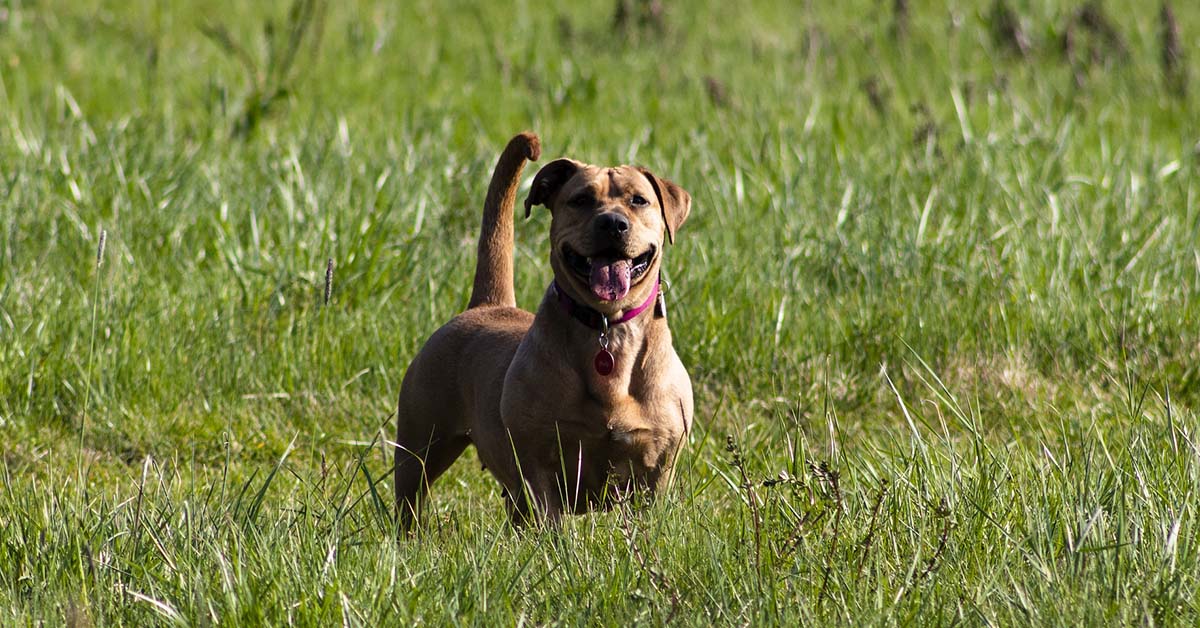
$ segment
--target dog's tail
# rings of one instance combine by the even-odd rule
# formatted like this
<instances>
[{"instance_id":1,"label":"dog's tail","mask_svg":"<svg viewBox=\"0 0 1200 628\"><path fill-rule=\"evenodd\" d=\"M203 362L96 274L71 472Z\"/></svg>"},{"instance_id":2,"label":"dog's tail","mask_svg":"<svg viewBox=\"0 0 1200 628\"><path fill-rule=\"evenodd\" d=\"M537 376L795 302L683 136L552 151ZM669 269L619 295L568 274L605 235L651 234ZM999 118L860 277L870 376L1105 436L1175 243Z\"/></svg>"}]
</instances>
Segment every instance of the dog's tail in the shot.
<instances>
[{"instance_id":1,"label":"dog's tail","mask_svg":"<svg viewBox=\"0 0 1200 628\"><path fill-rule=\"evenodd\" d=\"M478 245L477 265L469 308L487 305L494 305L515 307L513 254L514 242L514 208L517 189L526 160L536 161L540 156L540 141L536 134L527 131L512 138L500 156L493 173L484 205L481 230Z\"/></svg>"}]
</instances>

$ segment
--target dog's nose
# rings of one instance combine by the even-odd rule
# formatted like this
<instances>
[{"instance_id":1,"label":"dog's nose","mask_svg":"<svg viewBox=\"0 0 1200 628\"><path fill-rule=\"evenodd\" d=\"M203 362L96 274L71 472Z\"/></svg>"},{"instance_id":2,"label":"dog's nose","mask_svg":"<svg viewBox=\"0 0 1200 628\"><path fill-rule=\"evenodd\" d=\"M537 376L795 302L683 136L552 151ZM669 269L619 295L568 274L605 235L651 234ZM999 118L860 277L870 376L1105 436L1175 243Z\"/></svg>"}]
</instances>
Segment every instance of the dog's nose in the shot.
<instances>
[{"instance_id":1,"label":"dog's nose","mask_svg":"<svg viewBox=\"0 0 1200 628\"><path fill-rule=\"evenodd\" d=\"M603 214L596 218L594 225L597 235L602 235L610 237L620 237L626 234L630 227L628 219L624 216L618 213L613 212Z\"/></svg>"}]
</instances>

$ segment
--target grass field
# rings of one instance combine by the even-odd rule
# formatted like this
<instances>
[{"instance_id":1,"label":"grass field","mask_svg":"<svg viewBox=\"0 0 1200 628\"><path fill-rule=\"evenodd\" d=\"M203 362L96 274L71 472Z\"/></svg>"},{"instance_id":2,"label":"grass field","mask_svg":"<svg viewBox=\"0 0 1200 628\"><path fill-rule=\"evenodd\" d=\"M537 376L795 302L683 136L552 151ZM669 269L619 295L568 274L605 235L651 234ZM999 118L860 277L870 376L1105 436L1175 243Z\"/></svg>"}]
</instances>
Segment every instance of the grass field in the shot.
<instances>
[{"instance_id":1,"label":"grass field","mask_svg":"<svg viewBox=\"0 0 1200 628\"><path fill-rule=\"evenodd\" d=\"M1158 2L1107 0L1084 12L1071 0L886 3L670 2L659 19L638 13L614 27L614 3L354 2L132 2L0 0L0 625L55 625L742 624L1194 625L1200 621L1200 164L1200 8L1179 0L1165 30ZM483 190L500 147L523 128L541 134L545 157L645 164L691 191L695 209L666 258L675 344L696 385L697 422L671 494L654 505L571 519L561 530L513 531L505 521L498 487L468 453L435 488L435 509L420 537L396 544L390 483L392 410L406 364L430 333L467 304ZM517 224L517 301L532 308L549 280L546 211ZM331 298L324 304L326 260L335 262ZM1182 57L1163 54L1173 28Z\"/></svg>"}]
</instances>

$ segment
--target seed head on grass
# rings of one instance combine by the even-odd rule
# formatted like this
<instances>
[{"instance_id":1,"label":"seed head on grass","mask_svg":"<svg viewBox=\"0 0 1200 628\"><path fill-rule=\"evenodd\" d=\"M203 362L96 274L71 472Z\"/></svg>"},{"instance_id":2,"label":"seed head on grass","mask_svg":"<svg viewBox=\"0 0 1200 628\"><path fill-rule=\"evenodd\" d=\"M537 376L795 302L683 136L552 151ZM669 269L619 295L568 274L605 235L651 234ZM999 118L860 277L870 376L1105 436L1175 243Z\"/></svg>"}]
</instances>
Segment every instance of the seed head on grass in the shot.
<instances>
[{"instance_id":1,"label":"seed head on grass","mask_svg":"<svg viewBox=\"0 0 1200 628\"><path fill-rule=\"evenodd\" d=\"M105 229L101 228L99 236L96 257L96 266L97 268L101 267L105 250L107 233Z\"/></svg>"},{"instance_id":2,"label":"seed head on grass","mask_svg":"<svg viewBox=\"0 0 1200 628\"><path fill-rule=\"evenodd\" d=\"M332 258L328 258L325 271L325 277L323 299L323 304L328 305L331 297L333 284L334 262Z\"/></svg>"}]
</instances>

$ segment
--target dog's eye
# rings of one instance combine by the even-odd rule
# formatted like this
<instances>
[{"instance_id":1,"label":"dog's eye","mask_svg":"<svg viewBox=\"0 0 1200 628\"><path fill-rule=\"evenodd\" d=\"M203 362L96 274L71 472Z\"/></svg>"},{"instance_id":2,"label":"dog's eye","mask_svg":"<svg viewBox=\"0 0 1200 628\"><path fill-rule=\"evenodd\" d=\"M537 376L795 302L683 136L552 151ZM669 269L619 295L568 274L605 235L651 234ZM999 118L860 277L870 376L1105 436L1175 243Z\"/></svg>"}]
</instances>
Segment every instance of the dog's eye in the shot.
<instances>
[{"instance_id":1,"label":"dog's eye","mask_svg":"<svg viewBox=\"0 0 1200 628\"><path fill-rule=\"evenodd\" d=\"M649 205L649 201L644 197L640 195L636 194L631 198L631 204L635 207L644 207Z\"/></svg>"}]
</instances>

